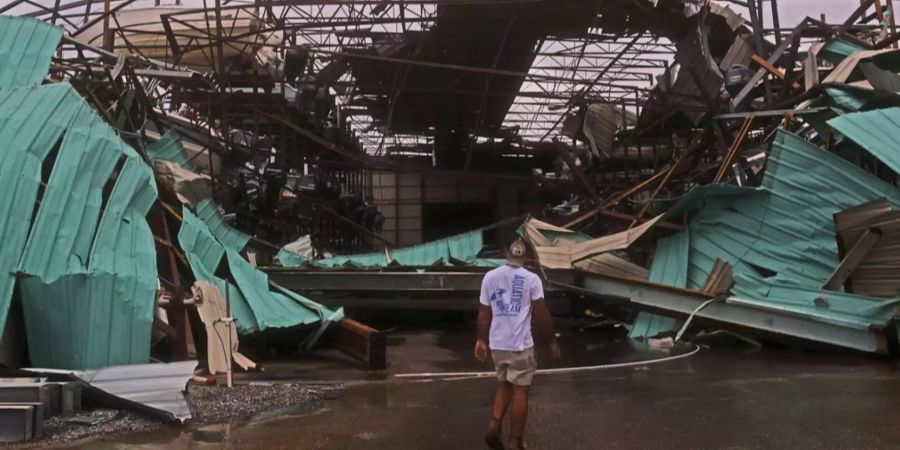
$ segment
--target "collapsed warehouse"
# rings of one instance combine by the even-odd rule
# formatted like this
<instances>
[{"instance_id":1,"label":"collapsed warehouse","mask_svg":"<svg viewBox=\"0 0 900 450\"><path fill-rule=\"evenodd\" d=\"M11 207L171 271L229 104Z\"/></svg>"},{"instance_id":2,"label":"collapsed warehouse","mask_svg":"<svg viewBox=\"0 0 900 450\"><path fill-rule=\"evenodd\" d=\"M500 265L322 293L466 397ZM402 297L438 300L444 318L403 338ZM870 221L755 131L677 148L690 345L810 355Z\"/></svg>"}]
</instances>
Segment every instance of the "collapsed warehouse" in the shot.
<instances>
[{"instance_id":1,"label":"collapsed warehouse","mask_svg":"<svg viewBox=\"0 0 900 450\"><path fill-rule=\"evenodd\" d=\"M238 353L238 345L292 350L333 345L378 370L386 367L384 334L344 316L344 307L472 311L484 272L503 263L500 244L517 235L528 241L554 313L579 316L588 308L629 323L631 338L641 340L712 328L801 346L895 355L899 254L894 234L900 201L895 137L900 131L900 56L891 0L868 0L840 24L809 17L791 30L774 25L766 29L760 1L737 2L750 21L723 2L666 0L490 0L175 2L120 0L37 3L10 0L0 10L0 208L0 315L3 365L68 371L73 376L104 368L198 359L213 376L235 365L248 370L260 363ZM186 419L183 405L164 409L174 418ZM194 375L194 364L181 364L179 374Z\"/></svg>"}]
</instances>

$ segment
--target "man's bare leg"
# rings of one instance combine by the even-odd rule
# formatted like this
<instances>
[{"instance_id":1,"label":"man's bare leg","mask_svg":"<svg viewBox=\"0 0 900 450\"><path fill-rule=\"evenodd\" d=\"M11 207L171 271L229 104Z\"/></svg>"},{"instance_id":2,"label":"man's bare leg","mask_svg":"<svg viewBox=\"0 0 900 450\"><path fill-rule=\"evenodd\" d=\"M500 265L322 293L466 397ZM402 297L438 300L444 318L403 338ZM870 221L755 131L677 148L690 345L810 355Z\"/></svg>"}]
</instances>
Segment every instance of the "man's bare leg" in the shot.
<instances>
[{"instance_id":1,"label":"man's bare leg","mask_svg":"<svg viewBox=\"0 0 900 450\"><path fill-rule=\"evenodd\" d=\"M501 382L496 389L492 411L492 417L490 423L488 432L485 438L486 441L491 448L502 449L502 438L500 435L502 421L509 406L512 398L513 386L510 382Z\"/></svg>"},{"instance_id":2,"label":"man's bare leg","mask_svg":"<svg viewBox=\"0 0 900 450\"><path fill-rule=\"evenodd\" d=\"M498 430L508 408L509 408L513 393L513 385L508 382L501 382L498 386L494 398L491 425L491 430L495 431Z\"/></svg>"},{"instance_id":3,"label":"man's bare leg","mask_svg":"<svg viewBox=\"0 0 900 450\"><path fill-rule=\"evenodd\" d=\"M523 439L526 422L527 420L529 387L513 385L512 388L511 414L510 447L512 449L524 448Z\"/></svg>"}]
</instances>

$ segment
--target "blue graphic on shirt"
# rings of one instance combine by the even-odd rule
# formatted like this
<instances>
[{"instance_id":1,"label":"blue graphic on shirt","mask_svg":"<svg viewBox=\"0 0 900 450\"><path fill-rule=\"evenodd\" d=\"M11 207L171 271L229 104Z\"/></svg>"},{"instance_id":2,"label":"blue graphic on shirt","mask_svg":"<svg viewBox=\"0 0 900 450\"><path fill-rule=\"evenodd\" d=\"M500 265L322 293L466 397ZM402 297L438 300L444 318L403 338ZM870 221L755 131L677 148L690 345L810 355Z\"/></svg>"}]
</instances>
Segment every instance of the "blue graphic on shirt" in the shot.
<instances>
[{"instance_id":1,"label":"blue graphic on shirt","mask_svg":"<svg viewBox=\"0 0 900 450\"><path fill-rule=\"evenodd\" d=\"M509 292L503 288L496 288L489 298L494 305L494 316L518 316L522 310L522 300L524 295L525 277L519 275L515 275L512 281L512 292L508 301L503 297Z\"/></svg>"}]
</instances>

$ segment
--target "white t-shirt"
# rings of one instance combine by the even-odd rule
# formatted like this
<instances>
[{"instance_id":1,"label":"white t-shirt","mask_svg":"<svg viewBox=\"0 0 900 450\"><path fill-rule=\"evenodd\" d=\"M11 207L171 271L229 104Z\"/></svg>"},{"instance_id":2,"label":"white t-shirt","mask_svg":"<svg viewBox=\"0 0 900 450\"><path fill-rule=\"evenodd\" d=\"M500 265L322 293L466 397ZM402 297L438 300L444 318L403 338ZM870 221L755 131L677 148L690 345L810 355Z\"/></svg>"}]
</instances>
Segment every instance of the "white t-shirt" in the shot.
<instances>
[{"instance_id":1,"label":"white t-shirt","mask_svg":"<svg viewBox=\"0 0 900 450\"><path fill-rule=\"evenodd\" d=\"M531 321L532 301L544 298L542 282L538 276L524 268L505 265L488 272L484 277L481 288L480 303L492 307L492 320L490 329L489 346L493 350L521 351L534 346L531 328Z\"/></svg>"}]
</instances>

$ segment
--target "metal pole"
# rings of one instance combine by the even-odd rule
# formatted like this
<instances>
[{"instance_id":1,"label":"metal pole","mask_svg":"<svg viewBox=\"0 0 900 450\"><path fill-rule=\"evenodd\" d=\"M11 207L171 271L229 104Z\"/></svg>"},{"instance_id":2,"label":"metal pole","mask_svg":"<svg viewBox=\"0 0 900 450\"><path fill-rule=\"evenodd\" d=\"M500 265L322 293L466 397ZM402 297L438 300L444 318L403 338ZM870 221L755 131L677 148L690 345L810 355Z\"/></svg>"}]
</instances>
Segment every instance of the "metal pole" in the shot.
<instances>
[{"instance_id":1,"label":"metal pole","mask_svg":"<svg viewBox=\"0 0 900 450\"><path fill-rule=\"evenodd\" d=\"M762 9L757 6L756 0L748 0L748 7L755 40L757 54L766 59L768 56L765 51L765 47L763 33ZM765 96L767 103L771 97L770 86L768 81L768 77L764 77L763 82L764 82Z\"/></svg>"},{"instance_id":2,"label":"metal pole","mask_svg":"<svg viewBox=\"0 0 900 450\"><path fill-rule=\"evenodd\" d=\"M226 333L227 335L227 347L226 351L227 371L227 387L233 387L232 352L232 344L231 333L233 325L233 319L230 314L229 285L226 281L225 285L226 287L226 317L224 321L227 327Z\"/></svg>"},{"instance_id":3,"label":"metal pole","mask_svg":"<svg viewBox=\"0 0 900 450\"><path fill-rule=\"evenodd\" d=\"M780 20L778 8L778 0L770 0L770 3L772 15L773 27L775 31L775 40L776 46L780 46L782 39L781 33Z\"/></svg>"},{"instance_id":4,"label":"metal pole","mask_svg":"<svg viewBox=\"0 0 900 450\"><path fill-rule=\"evenodd\" d=\"M110 4L110 0L104 0L103 32L103 36L102 40L103 44L103 49L109 51L111 50L111 37L109 33L109 24Z\"/></svg>"}]
</instances>

